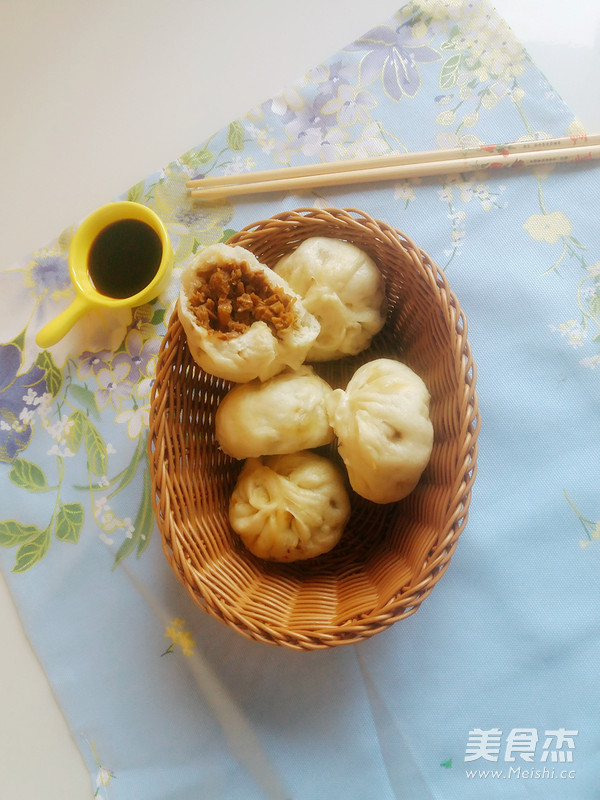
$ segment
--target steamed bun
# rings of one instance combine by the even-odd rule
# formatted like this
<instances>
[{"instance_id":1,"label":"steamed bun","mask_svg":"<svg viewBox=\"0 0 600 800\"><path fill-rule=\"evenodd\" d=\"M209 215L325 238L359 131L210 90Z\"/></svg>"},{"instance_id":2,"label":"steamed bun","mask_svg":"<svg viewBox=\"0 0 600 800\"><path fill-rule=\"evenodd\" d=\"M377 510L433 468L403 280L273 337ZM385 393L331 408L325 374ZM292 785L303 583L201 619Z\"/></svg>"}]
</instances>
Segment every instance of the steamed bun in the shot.
<instances>
[{"instance_id":1,"label":"steamed bun","mask_svg":"<svg viewBox=\"0 0 600 800\"><path fill-rule=\"evenodd\" d=\"M361 496L376 503L388 503L402 499L414 489L429 460L433 444L433 427L429 417L430 395L422 379L406 365L392 359L380 358L365 364L353 374L345 390L335 389L326 401L330 420L338 439L338 450L347 468L350 485Z\"/></svg>"},{"instance_id":2,"label":"steamed bun","mask_svg":"<svg viewBox=\"0 0 600 800\"><path fill-rule=\"evenodd\" d=\"M329 551L339 542L350 513L350 504L343 478L337 468L328 460L310 451L302 451L298 453L247 459L231 496L229 508L230 524L246 546L254 555L267 560L286 562L311 558Z\"/></svg>"},{"instance_id":3,"label":"steamed bun","mask_svg":"<svg viewBox=\"0 0 600 800\"><path fill-rule=\"evenodd\" d=\"M329 443L334 437L327 414L325 399L333 391L328 383L318 376L310 366L306 365L296 371L286 370L262 383L258 379L236 386L227 393L218 406L215 417L215 432L217 441L224 452L237 459L267 455L289 453L320 446Z\"/></svg>"},{"instance_id":4,"label":"steamed bun","mask_svg":"<svg viewBox=\"0 0 600 800\"><path fill-rule=\"evenodd\" d=\"M287 367L300 367L321 328L315 317L306 310L301 299L280 276L259 262L251 252L241 247L216 244L200 250L186 264L182 272L178 312L192 356L198 365L207 372L221 378L239 383L257 379L265 380Z\"/></svg>"},{"instance_id":5,"label":"steamed bun","mask_svg":"<svg viewBox=\"0 0 600 800\"><path fill-rule=\"evenodd\" d=\"M297 249L280 259L273 269L302 297L305 308L317 318L321 326L320 334L309 350L308 361L325 361L356 354L369 346L372 337L383 327L386 317L385 288L383 278L375 262L364 252L349 242L327 237L312 237L302 242Z\"/></svg>"}]
</instances>

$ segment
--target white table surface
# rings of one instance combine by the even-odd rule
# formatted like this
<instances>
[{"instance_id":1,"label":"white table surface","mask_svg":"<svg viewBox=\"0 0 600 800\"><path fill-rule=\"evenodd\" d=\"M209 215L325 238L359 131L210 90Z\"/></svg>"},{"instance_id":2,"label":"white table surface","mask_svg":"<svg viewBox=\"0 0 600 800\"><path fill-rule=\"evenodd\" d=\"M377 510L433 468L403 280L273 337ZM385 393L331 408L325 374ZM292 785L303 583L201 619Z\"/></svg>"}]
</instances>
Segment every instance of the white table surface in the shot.
<instances>
[{"instance_id":1,"label":"white table surface","mask_svg":"<svg viewBox=\"0 0 600 800\"><path fill-rule=\"evenodd\" d=\"M300 5L279 0L127 0L26 0L0 0L0 84L2 176L0 182L1 231L0 254L3 269L48 242L64 228L170 161L285 86L375 24L384 21L402 5L402 0L304 0ZM41 668L27 641L4 581L0 575L0 799L84 800L94 796L90 779ZM548 79L590 132L600 132L600 3L583 0L496 0L495 5Z\"/></svg>"}]
</instances>

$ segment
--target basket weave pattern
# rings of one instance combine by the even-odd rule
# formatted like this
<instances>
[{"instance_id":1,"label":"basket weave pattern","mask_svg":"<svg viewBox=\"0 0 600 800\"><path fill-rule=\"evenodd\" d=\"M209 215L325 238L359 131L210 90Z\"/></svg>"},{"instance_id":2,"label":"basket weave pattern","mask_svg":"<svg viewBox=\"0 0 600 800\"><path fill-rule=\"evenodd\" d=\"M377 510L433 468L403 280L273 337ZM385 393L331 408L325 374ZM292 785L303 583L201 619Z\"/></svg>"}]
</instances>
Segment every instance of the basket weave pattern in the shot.
<instances>
[{"instance_id":1,"label":"basket weave pattern","mask_svg":"<svg viewBox=\"0 0 600 800\"><path fill-rule=\"evenodd\" d=\"M466 319L445 277L424 252L397 230L354 209L297 209L248 226L228 241L251 250L262 263L271 266L310 236L330 236L348 240L371 255L385 276L389 314L383 330L373 339L370 348L357 356L312 365L331 385L344 387L357 367L373 358L392 357L403 361L423 378L431 394L430 414L435 432L431 459L416 489L405 500L384 506L371 503L351 492L352 514L340 544L329 553L312 560L285 564L264 562L247 551L228 524L228 502L242 464L221 452L214 437L214 416L219 403L232 384L204 372L193 362L176 311L172 316L160 350L150 412L149 452L154 510L168 563L200 607L248 638L299 650L313 650L362 641L415 612L447 568L466 521L476 469L477 443L480 422L475 384L476 371L467 336ZM337 458L333 444L328 455Z\"/></svg>"}]
</instances>

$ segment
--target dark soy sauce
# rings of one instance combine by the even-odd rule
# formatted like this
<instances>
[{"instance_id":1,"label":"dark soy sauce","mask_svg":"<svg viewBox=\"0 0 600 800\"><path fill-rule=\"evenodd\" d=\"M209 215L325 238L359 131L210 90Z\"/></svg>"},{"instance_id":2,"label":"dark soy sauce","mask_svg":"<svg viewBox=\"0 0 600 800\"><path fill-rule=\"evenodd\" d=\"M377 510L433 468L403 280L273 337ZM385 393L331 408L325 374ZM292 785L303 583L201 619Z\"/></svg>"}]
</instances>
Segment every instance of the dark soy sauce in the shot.
<instances>
[{"instance_id":1,"label":"dark soy sauce","mask_svg":"<svg viewBox=\"0 0 600 800\"><path fill-rule=\"evenodd\" d=\"M88 261L88 270L91 281L98 292L112 298L126 298L136 294L145 288L155 276L162 259L162 245L159 235L145 222L135 219L122 219L108 225L97 235L91 246Z\"/></svg>"}]
</instances>

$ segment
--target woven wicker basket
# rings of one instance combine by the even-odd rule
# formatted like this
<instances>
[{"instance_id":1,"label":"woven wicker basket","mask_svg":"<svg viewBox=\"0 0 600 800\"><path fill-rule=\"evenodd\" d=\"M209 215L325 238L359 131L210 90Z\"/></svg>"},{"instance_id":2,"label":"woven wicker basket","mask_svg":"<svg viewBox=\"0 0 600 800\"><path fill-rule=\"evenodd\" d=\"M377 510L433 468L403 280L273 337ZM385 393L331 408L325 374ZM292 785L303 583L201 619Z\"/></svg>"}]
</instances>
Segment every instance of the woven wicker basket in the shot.
<instances>
[{"instance_id":1,"label":"woven wicker basket","mask_svg":"<svg viewBox=\"0 0 600 800\"><path fill-rule=\"evenodd\" d=\"M182 328L174 312L161 347L151 403L149 447L154 509L166 557L181 582L201 608L250 639L300 650L312 650L359 642L414 612L444 573L466 521L475 474L479 423L474 364L468 342L466 320L444 276L423 251L395 229L355 209L298 209L246 227L228 241L251 250L263 264L271 266L310 236L322 235L346 239L372 255L385 276L389 307L387 324L368 350L355 357L312 366L334 386L343 386L359 365L382 355L404 361L422 377L432 394L430 410L435 439L431 459L415 491L396 504L376 505L351 494L352 514L340 544L329 553L312 560L285 564L261 561L248 552L228 525L228 502L242 464L222 454L214 438L214 411L231 385L202 371L191 358Z\"/></svg>"}]
</instances>

